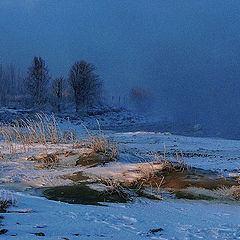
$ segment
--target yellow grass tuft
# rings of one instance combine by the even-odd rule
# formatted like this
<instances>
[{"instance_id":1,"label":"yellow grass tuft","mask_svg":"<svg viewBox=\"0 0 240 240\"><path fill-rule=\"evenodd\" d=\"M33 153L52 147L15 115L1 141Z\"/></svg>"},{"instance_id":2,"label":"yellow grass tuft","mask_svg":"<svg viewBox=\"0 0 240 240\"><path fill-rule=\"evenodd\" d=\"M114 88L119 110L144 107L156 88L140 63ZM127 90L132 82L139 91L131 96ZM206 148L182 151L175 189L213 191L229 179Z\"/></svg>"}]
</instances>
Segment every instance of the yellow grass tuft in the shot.
<instances>
[{"instance_id":1,"label":"yellow grass tuft","mask_svg":"<svg viewBox=\"0 0 240 240\"><path fill-rule=\"evenodd\" d=\"M42 114L37 113L34 119L29 118L18 120L12 125L4 125L0 126L0 135L6 145L11 153L16 151L16 145L20 143L25 152L29 146L35 143L43 144L45 145L50 143L51 144L67 143L75 141L75 135L73 131L68 130L68 131L60 129L59 125L53 114L49 116L47 114L41 113Z\"/></svg>"},{"instance_id":2,"label":"yellow grass tuft","mask_svg":"<svg viewBox=\"0 0 240 240\"><path fill-rule=\"evenodd\" d=\"M105 137L104 133L102 133L98 119L97 122L99 127L99 131L97 135L95 134L90 133L87 128L83 125L83 126L86 130L88 134L89 139L92 152L93 153L102 153L107 156L110 158L108 159L116 159L118 154L118 144L109 138Z\"/></svg>"}]
</instances>

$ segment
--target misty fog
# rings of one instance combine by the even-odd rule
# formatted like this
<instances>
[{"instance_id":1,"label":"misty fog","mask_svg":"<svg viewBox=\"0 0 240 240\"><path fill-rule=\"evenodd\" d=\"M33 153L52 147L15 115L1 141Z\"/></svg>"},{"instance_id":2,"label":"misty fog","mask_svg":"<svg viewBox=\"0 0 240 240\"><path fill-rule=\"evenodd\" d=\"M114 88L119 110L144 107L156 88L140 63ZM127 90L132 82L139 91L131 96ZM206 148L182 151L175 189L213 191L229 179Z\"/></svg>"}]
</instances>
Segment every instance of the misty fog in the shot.
<instances>
[{"instance_id":1,"label":"misty fog","mask_svg":"<svg viewBox=\"0 0 240 240\"><path fill-rule=\"evenodd\" d=\"M166 114L176 121L183 121L199 123L210 130L217 132L223 129L226 134L240 132L239 116L240 94L240 2L236 0L221 1L215 0L167 0L123 0L119 1L105 0L20 0L0 0L0 63L7 64L14 63L25 73L34 56L41 56L46 60L52 77L67 76L70 67L75 61L83 59L94 64L97 68L97 72L104 80L106 91L111 95L127 95L130 88L137 86L148 89L153 94L152 107L154 114Z\"/></svg>"}]
</instances>

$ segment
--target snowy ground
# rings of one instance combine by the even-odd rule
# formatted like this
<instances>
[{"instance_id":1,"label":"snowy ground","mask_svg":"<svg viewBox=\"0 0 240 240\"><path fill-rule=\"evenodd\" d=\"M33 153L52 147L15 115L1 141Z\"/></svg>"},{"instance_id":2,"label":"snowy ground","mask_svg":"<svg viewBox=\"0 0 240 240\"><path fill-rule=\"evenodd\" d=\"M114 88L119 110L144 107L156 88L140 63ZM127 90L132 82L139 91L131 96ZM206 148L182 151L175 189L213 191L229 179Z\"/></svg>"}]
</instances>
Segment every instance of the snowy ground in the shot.
<instances>
[{"instance_id":1,"label":"snowy ground","mask_svg":"<svg viewBox=\"0 0 240 240\"><path fill-rule=\"evenodd\" d=\"M9 208L10 213L0 213L4 218L0 220L3 225L0 229L8 229L7 233L0 235L0 239L73 239L240 239L240 202L235 200L210 200L198 200L176 199L163 195L163 200L152 200L139 197L128 203L104 203L108 206L98 206L75 204L71 204L49 200L43 197L34 196L23 189L12 191L17 200L17 205ZM238 174L240 167L240 141L208 138L200 138L177 136L166 133L134 132L119 133L115 132L107 132L119 143L121 151L121 162L133 163L150 152L162 154L165 146L167 158L174 160L176 152L184 154L184 161L194 167L215 171L220 175ZM12 164L12 172L15 171L15 176L18 177L16 169L17 163ZM17 210L32 209L26 213L18 213ZM1 163L2 176L6 177L4 167ZM82 130L82 127L72 125L77 130ZM43 232L42 237L33 234Z\"/></svg>"},{"instance_id":2,"label":"snowy ground","mask_svg":"<svg viewBox=\"0 0 240 240\"><path fill-rule=\"evenodd\" d=\"M240 170L240 140L229 140L213 138L207 138L189 137L173 135L166 133L129 132L128 132L126 133L116 133L114 134L118 140L119 144L123 144L123 146L127 146L128 152L129 149L137 154L142 154L150 152L155 153L159 152L164 153L164 144L166 151L166 155L169 159L176 160L176 152L181 156L181 151L185 154L184 158L184 162L192 166L201 168L207 170L215 170L219 172L219 173L223 172L229 173L233 171L236 172Z\"/></svg>"},{"instance_id":3,"label":"snowy ground","mask_svg":"<svg viewBox=\"0 0 240 240\"><path fill-rule=\"evenodd\" d=\"M240 227L239 204L228 204L199 201L174 200L162 201L152 201L144 199L138 199L136 202L124 204L110 204L106 207L78 205L72 205L60 202L56 202L20 193L15 194L18 199L20 208L30 208L34 211L31 213L14 213L2 214L5 218L3 219L4 227L10 230L4 235L3 239L40 239L32 233L45 233L44 239L240 239ZM164 230L154 233L150 231L159 228ZM13 208L14 211L19 208Z\"/></svg>"}]
</instances>

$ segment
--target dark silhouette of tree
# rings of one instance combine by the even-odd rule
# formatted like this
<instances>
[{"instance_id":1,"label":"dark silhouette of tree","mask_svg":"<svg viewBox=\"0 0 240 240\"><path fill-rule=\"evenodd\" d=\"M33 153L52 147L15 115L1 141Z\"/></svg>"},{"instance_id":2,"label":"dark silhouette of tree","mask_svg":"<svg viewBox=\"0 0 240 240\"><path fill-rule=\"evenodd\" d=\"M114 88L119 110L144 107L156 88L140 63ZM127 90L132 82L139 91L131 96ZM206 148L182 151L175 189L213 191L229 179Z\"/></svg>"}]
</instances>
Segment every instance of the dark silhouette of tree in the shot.
<instances>
[{"instance_id":1,"label":"dark silhouette of tree","mask_svg":"<svg viewBox=\"0 0 240 240\"><path fill-rule=\"evenodd\" d=\"M34 57L32 65L28 68L28 73L26 80L26 87L34 102L36 104L39 106L40 104L45 103L47 94L47 87L50 77L49 78L48 68L44 60L40 57Z\"/></svg>"},{"instance_id":2,"label":"dark silhouette of tree","mask_svg":"<svg viewBox=\"0 0 240 240\"><path fill-rule=\"evenodd\" d=\"M61 112L61 105L63 94L63 86L64 78L62 77L58 78L57 78L52 82L52 86L51 89L53 94L56 99L57 108L58 112Z\"/></svg>"},{"instance_id":3,"label":"dark silhouette of tree","mask_svg":"<svg viewBox=\"0 0 240 240\"><path fill-rule=\"evenodd\" d=\"M2 64L0 64L0 91L1 99L1 103L4 107L6 104L6 88L3 86L6 86L6 81L5 83L6 77Z\"/></svg>"},{"instance_id":4,"label":"dark silhouette of tree","mask_svg":"<svg viewBox=\"0 0 240 240\"><path fill-rule=\"evenodd\" d=\"M83 108L94 102L94 100L98 99L99 98L102 86L102 82L100 81L99 76L94 73L95 69L96 69L94 65L87 63L84 61L79 61L81 62L77 62L71 67L69 75L69 81L74 93L74 97L76 106L76 112L80 111L79 110L79 108L80 104Z\"/></svg>"},{"instance_id":5,"label":"dark silhouette of tree","mask_svg":"<svg viewBox=\"0 0 240 240\"><path fill-rule=\"evenodd\" d=\"M149 102L151 98L151 94L147 89L139 88L141 87L136 87L131 89L129 94L130 100L134 103L135 107L138 111L145 111L149 110L150 106Z\"/></svg>"},{"instance_id":6,"label":"dark silhouette of tree","mask_svg":"<svg viewBox=\"0 0 240 240\"><path fill-rule=\"evenodd\" d=\"M4 65L0 64L0 92L1 104L5 106L7 106L8 102L14 101L21 93L22 95L21 80L22 80L21 77L20 72L14 64L10 64L4 67L2 66Z\"/></svg>"}]
</instances>

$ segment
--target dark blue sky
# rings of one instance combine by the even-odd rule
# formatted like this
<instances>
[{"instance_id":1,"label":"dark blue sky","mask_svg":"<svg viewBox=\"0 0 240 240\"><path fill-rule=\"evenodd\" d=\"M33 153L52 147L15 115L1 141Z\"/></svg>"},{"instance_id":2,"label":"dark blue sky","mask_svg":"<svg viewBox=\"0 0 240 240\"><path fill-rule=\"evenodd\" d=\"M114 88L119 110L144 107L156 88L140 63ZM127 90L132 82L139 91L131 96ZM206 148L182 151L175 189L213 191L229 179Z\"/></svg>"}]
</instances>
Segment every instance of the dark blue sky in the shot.
<instances>
[{"instance_id":1,"label":"dark blue sky","mask_svg":"<svg viewBox=\"0 0 240 240\"><path fill-rule=\"evenodd\" d=\"M31 62L34 55L41 56L46 60L53 78L60 75L67 76L70 66L77 60L83 59L96 65L98 74L105 80L105 84L112 94L123 93L133 86L144 86L152 90L158 107L174 114L174 117L195 119L201 121L207 120L217 121L223 125L230 118L232 122L239 118L240 92L239 82L240 72L240 2L236 0L228 0L224 1L212 0L112 0L0 0L0 62L5 63L13 62L24 70Z\"/></svg>"}]
</instances>

